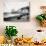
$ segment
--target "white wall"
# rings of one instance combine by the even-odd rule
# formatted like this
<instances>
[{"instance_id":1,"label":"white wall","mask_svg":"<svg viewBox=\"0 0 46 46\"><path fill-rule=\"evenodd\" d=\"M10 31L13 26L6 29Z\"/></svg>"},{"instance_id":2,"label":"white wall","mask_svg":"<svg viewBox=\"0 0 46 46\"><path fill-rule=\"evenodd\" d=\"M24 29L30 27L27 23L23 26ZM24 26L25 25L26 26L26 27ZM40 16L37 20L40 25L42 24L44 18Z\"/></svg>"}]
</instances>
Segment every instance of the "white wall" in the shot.
<instances>
[{"instance_id":1,"label":"white wall","mask_svg":"<svg viewBox=\"0 0 46 46\"><path fill-rule=\"evenodd\" d=\"M21 36L23 34L25 36L31 36L31 34L36 34L36 30L38 29L42 29L46 31L46 28L40 27L35 18L36 15L41 13L40 6L46 5L46 0L30 0L30 22L4 22L3 19L3 14L2 14L4 10L4 5L5 7L4 2L4 0L0 0L0 34L2 32L3 34L5 26L8 25L13 25L17 27L18 31L19 31L18 36ZM41 37L41 36L40 35L40 37Z\"/></svg>"}]
</instances>

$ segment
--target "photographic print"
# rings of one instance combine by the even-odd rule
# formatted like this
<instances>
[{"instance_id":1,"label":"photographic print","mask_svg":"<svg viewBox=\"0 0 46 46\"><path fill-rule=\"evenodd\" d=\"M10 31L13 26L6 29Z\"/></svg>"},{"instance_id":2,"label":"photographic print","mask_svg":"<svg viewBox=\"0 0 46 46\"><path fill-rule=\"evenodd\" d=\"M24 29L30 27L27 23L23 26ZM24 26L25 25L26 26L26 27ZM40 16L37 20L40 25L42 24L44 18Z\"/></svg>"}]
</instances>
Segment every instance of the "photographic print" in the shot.
<instances>
[{"instance_id":1,"label":"photographic print","mask_svg":"<svg viewBox=\"0 0 46 46\"><path fill-rule=\"evenodd\" d=\"M11 21L20 22L24 22L29 21L30 17L29 19L30 10L29 12L30 7L30 3L28 1L26 2L27 1L23 2L18 2L10 1L12 2L8 1L10 2L5 2L5 7L3 15L4 15L4 21Z\"/></svg>"}]
</instances>

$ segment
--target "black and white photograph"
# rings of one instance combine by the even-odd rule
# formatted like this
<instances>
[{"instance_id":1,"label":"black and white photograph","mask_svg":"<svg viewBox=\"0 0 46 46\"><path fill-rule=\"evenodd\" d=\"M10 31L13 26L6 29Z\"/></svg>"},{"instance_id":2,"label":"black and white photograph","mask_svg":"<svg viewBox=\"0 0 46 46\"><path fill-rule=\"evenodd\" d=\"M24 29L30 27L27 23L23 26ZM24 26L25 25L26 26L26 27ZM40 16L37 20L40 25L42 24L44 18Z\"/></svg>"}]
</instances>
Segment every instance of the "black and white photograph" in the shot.
<instances>
[{"instance_id":1,"label":"black and white photograph","mask_svg":"<svg viewBox=\"0 0 46 46\"><path fill-rule=\"evenodd\" d=\"M29 12L30 8L30 3L27 1L23 2L19 2L15 1L17 2L11 1L6 1L5 4L4 13L3 11L4 18L3 19L4 21L8 21L21 22L26 22L27 21L28 22L30 18L29 19L30 15L30 10Z\"/></svg>"}]
</instances>

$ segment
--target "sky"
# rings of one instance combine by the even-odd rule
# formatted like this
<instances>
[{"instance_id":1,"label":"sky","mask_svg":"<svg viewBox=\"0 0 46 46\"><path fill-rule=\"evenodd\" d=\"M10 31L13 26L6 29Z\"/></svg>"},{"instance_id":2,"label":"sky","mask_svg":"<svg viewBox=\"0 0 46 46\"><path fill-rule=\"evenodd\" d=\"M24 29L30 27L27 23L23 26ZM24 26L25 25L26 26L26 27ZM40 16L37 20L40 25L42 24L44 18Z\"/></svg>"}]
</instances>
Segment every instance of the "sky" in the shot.
<instances>
[{"instance_id":1,"label":"sky","mask_svg":"<svg viewBox=\"0 0 46 46\"><path fill-rule=\"evenodd\" d=\"M5 6L4 4L4 9L5 7L4 12L8 12L9 11L10 13L11 9L17 10L16 11L21 8L27 6L29 6L29 2L25 0L17 0L19 1L11 0L8 0L4 1Z\"/></svg>"}]
</instances>

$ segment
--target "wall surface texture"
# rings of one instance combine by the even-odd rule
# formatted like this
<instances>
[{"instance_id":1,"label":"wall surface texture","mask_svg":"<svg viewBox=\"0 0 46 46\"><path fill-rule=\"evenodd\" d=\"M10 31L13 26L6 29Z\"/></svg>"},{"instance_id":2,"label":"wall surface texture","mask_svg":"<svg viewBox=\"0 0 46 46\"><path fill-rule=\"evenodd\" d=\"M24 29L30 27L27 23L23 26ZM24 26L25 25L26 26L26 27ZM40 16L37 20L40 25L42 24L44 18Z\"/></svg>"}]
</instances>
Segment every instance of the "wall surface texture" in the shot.
<instances>
[{"instance_id":1,"label":"wall surface texture","mask_svg":"<svg viewBox=\"0 0 46 46\"><path fill-rule=\"evenodd\" d=\"M18 36L21 36L23 33L24 37L26 36L30 37L35 34L35 36L39 36L41 38L42 38L41 34L42 36L44 34L45 37L46 33L45 35L46 32L46 28L40 27L35 18L35 16L36 16L41 13L40 6L45 6L46 4L46 0L30 0L30 21L28 22L4 22L3 19L3 14L5 7L4 1L5 2L6 1L7 2L11 1L15 2L15 0L6 0L8 1L4 0L0 0L0 34L4 33L5 26L8 25L12 25L16 26L16 29L17 27L19 34L18 32ZM37 33L36 30L38 29L43 29L44 31L45 32ZM35 38L35 37L34 36L34 38ZM39 34L40 34L40 35L39 35Z\"/></svg>"}]
</instances>

